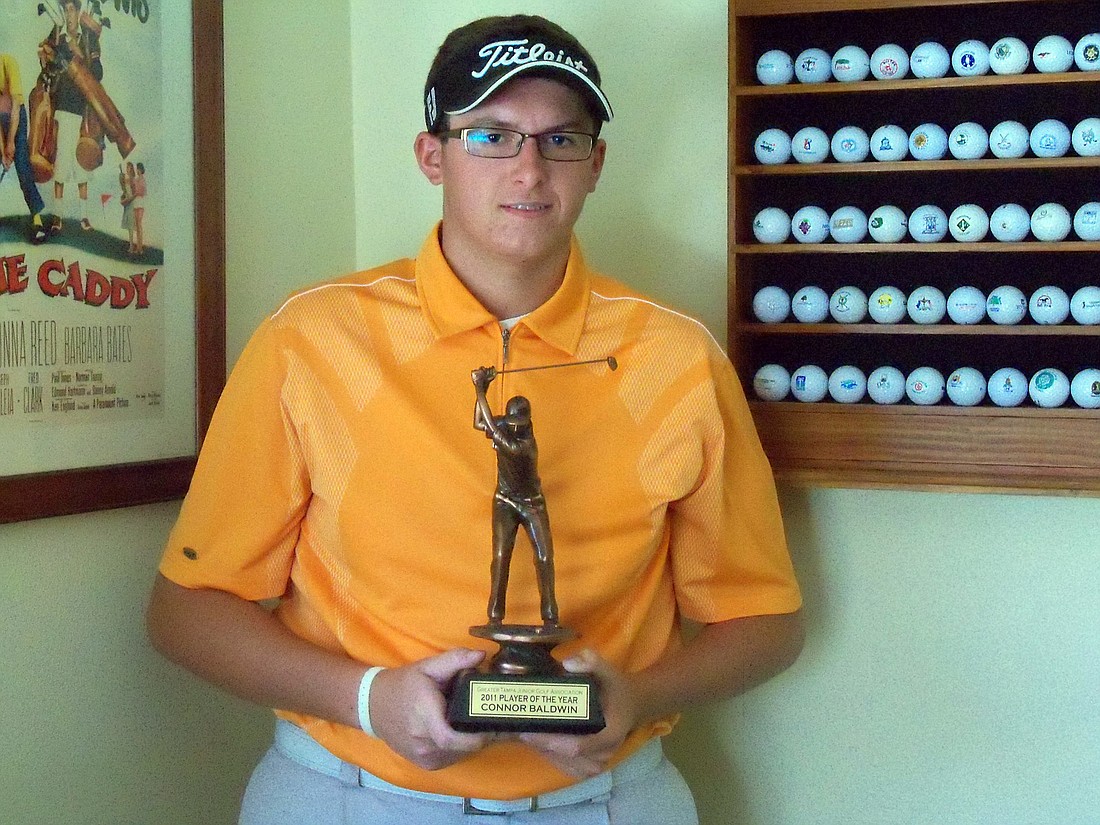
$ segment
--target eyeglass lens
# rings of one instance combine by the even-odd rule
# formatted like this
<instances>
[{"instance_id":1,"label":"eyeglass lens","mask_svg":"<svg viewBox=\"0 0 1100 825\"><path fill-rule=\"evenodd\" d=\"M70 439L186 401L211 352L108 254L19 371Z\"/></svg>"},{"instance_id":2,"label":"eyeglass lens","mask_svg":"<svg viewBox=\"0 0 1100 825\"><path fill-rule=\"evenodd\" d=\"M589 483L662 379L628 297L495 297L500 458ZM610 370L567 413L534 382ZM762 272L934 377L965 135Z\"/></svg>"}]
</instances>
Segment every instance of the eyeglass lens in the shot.
<instances>
[{"instance_id":1,"label":"eyeglass lens","mask_svg":"<svg viewBox=\"0 0 1100 825\"><path fill-rule=\"evenodd\" d=\"M523 142L528 138L534 138L541 156L549 160L572 161L586 160L591 155L594 141L593 136L584 133L572 132L549 132L532 135L506 129L469 128L461 130L466 151L475 156L495 158L508 158L517 156L521 150Z\"/></svg>"}]
</instances>

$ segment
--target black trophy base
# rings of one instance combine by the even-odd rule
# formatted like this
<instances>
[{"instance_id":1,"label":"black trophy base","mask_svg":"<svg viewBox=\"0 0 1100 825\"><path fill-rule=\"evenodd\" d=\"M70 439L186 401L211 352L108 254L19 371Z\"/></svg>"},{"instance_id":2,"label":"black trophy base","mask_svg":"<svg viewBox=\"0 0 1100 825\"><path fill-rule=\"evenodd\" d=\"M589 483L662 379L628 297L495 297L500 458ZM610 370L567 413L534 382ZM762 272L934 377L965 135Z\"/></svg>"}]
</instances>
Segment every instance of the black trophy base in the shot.
<instances>
[{"instance_id":1,"label":"black trophy base","mask_svg":"<svg viewBox=\"0 0 1100 825\"><path fill-rule=\"evenodd\" d=\"M458 674L450 690L448 702L448 721L454 729L466 732L544 732L576 735L594 733L604 729L605 722L600 704L598 684L592 674L568 674L549 653L553 647L576 636L571 630L555 626L540 626L491 624L471 628L471 635L496 641L501 647L486 670L469 669Z\"/></svg>"}]
</instances>

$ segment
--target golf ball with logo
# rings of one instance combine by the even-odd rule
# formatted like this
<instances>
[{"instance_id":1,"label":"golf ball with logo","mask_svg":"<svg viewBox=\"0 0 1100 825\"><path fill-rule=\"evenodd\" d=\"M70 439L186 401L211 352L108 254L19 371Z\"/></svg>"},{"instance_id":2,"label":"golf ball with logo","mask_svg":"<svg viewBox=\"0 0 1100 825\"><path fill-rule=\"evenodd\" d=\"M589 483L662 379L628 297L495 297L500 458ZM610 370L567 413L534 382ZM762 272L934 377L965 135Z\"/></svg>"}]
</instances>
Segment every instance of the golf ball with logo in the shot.
<instances>
[{"instance_id":1,"label":"golf ball with logo","mask_svg":"<svg viewBox=\"0 0 1100 825\"><path fill-rule=\"evenodd\" d=\"M909 73L910 61L908 53L899 45L891 43L882 45L875 49L870 58L870 68L872 76L879 80L895 80L904 78Z\"/></svg>"},{"instance_id":2,"label":"golf ball with logo","mask_svg":"<svg viewBox=\"0 0 1100 825\"><path fill-rule=\"evenodd\" d=\"M976 39L968 39L959 44L952 53L951 66L955 73L962 77L973 77L987 74L990 68L990 50L984 42Z\"/></svg>"},{"instance_id":3,"label":"golf ball with logo","mask_svg":"<svg viewBox=\"0 0 1100 825\"><path fill-rule=\"evenodd\" d=\"M756 76L760 83L766 85L781 85L789 83L794 78L794 66L790 55L785 51L778 49L771 49L761 55L756 64Z\"/></svg>"},{"instance_id":4,"label":"golf ball with logo","mask_svg":"<svg viewBox=\"0 0 1100 825\"><path fill-rule=\"evenodd\" d=\"M821 48L808 48L801 52L795 59L794 72L797 79L800 83L814 84L826 82L832 78L831 63L831 56Z\"/></svg>"},{"instance_id":5,"label":"golf ball with logo","mask_svg":"<svg viewBox=\"0 0 1100 825\"><path fill-rule=\"evenodd\" d=\"M1091 157L1100 156L1100 118L1090 117L1079 122L1075 127L1071 135L1071 144L1076 154L1085 157Z\"/></svg>"},{"instance_id":6,"label":"golf ball with logo","mask_svg":"<svg viewBox=\"0 0 1100 825\"><path fill-rule=\"evenodd\" d=\"M866 393L866 378L863 372L857 367L850 365L846 365L837 368L830 374L828 382L828 391L833 400L842 403L855 403L860 401Z\"/></svg>"},{"instance_id":7,"label":"golf ball with logo","mask_svg":"<svg viewBox=\"0 0 1100 825\"><path fill-rule=\"evenodd\" d=\"M906 317L907 311L907 302L906 295L898 288L891 286L882 286L873 291L868 300L868 313L874 322L882 324L891 324L898 323Z\"/></svg>"},{"instance_id":8,"label":"golf ball with logo","mask_svg":"<svg viewBox=\"0 0 1100 825\"><path fill-rule=\"evenodd\" d=\"M1100 71L1100 33L1091 33L1079 38L1074 50L1074 61L1080 71Z\"/></svg>"},{"instance_id":9,"label":"golf ball with logo","mask_svg":"<svg viewBox=\"0 0 1100 825\"><path fill-rule=\"evenodd\" d=\"M948 134L940 125L932 123L925 123L918 126L910 135L908 143L909 153L915 160L929 161L942 159L948 152Z\"/></svg>"},{"instance_id":10,"label":"golf ball with logo","mask_svg":"<svg viewBox=\"0 0 1100 825\"><path fill-rule=\"evenodd\" d=\"M782 365L773 363L762 366L754 375L753 384L754 391L758 398L767 401L781 401L790 393L791 383L790 373Z\"/></svg>"},{"instance_id":11,"label":"golf ball with logo","mask_svg":"<svg viewBox=\"0 0 1100 825\"><path fill-rule=\"evenodd\" d=\"M1070 390L1072 399L1077 406L1088 409L1095 409L1100 408L1100 369L1088 368L1078 372L1072 380Z\"/></svg>"},{"instance_id":12,"label":"golf ball with logo","mask_svg":"<svg viewBox=\"0 0 1100 825\"><path fill-rule=\"evenodd\" d=\"M822 243L829 235L830 216L823 208L811 205L800 208L792 217L791 228L795 240L801 243L814 244Z\"/></svg>"},{"instance_id":13,"label":"golf ball with logo","mask_svg":"<svg viewBox=\"0 0 1100 825\"><path fill-rule=\"evenodd\" d=\"M1081 240L1088 241L1100 241L1100 202L1087 202L1079 207L1074 216L1073 225L1074 231Z\"/></svg>"},{"instance_id":14,"label":"golf ball with logo","mask_svg":"<svg viewBox=\"0 0 1100 825\"><path fill-rule=\"evenodd\" d=\"M990 230L997 240L1003 242L1020 242L1026 238L1030 230L1030 214L1023 206L1013 203L998 206L990 216Z\"/></svg>"},{"instance_id":15,"label":"golf ball with logo","mask_svg":"<svg viewBox=\"0 0 1100 825\"><path fill-rule=\"evenodd\" d=\"M904 159L908 154L908 133L898 125L892 124L887 124L876 129L870 139L870 152L875 159L882 162L899 161Z\"/></svg>"},{"instance_id":16,"label":"golf ball with logo","mask_svg":"<svg viewBox=\"0 0 1100 825\"><path fill-rule=\"evenodd\" d=\"M805 164L823 162L828 156L830 149L830 138L821 128L810 126L799 129L793 136L791 142L791 153L797 162Z\"/></svg>"},{"instance_id":17,"label":"golf ball with logo","mask_svg":"<svg viewBox=\"0 0 1100 825\"><path fill-rule=\"evenodd\" d=\"M946 313L946 299L942 291L935 287L926 285L918 287L910 293L907 302L907 312L910 318L917 324L938 324L943 318Z\"/></svg>"},{"instance_id":18,"label":"golf ball with logo","mask_svg":"<svg viewBox=\"0 0 1100 825\"><path fill-rule=\"evenodd\" d=\"M951 58L949 52L942 44L932 41L927 41L917 46L910 55L910 67L914 76L918 78L940 78L946 75L951 66Z\"/></svg>"},{"instance_id":19,"label":"golf ball with logo","mask_svg":"<svg viewBox=\"0 0 1100 825\"><path fill-rule=\"evenodd\" d=\"M1032 61L1039 72L1046 73L1059 73L1068 71L1073 65L1074 59L1074 48L1072 42L1060 35L1049 35L1040 39L1035 45L1032 52Z\"/></svg>"},{"instance_id":20,"label":"golf ball with logo","mask_svg":"<svg viewBox=\"0 0 1100 825\"><path fill-rule=\"evenodd\" d=\"M983 208L975 204L962 204L953 211L948 220L949 231L956 241L965 243L978 242L984 239L989 230L990 222L988 215Z\"/></svg>"},{"instance_id":21,"label":"golf ball with logo","mask_svg":"<svg viewBox=\"0 0 1100 825\"><path fill-rule=\"evenodd\" d=\"M791 230L791 218L785 211L777 207L766 207L758 212L753 221L752 229L755 237L762 244L781 244L789 237Z\"/></svg>"},{"instance_id":22,"label":"golf ball with logo","mask_svg":"<svg viewBox=\"0 0 1100 825\"><path fill-rule=\"evenodd\" d=\"M853 206L843 206L834 211L830 219L830 233L833 239L839 243L859 243L866 237L868 229L868 217L860 208Z\"/></svg>"},{"instance_id":23,"label":"golf ball with logo","mask_svg":"<svg viewBox=\"0 0 1100 825\"><path fill-rule=\"evenodd\" d=\"M1024 73L1030 63L1030 53L1026 44L1017 37L1003 37L995 42L990 49L990 65L993 72L999 75L1012 75Z\"/></svg>"},{"instance_id":24,"label":"golf ball with logo","mask_svg":"<svg viewBox=\"0 0 1100 825\"><path fill-rule=\"evenodd\" d=\"M867 380L867 393L876 404L897 404L905 395L906 378L897 368L890 366L883 366L872 371Z\"/></svg>"},{"instance_id":25,"label":"golf ball with logo","mask_svg":"<svg viewBox=\"0 0 1100 825\"><path fill-rule=\"evenodd\" d=\"M866 317L868 309L868 303L866 295L861 289L855 286L843 286L834 291L830 299L830 315L839 323L859 323Z\"/></svg>"},{"instance_id":26,"label":"golf ball with logo","mask_svg":"<svg viewBox=\"0 0 1100 825\"><path fill-rule=\"evenodd\" d=\"M1100 324L1100 286L1087 285L1082 287L1075 292L1071 299L1071 315L1077 323L1084 325L1093 325Z\"/></svg>"},{"instance_id":27,"label":"golf ball with logo","mask_svg":"<svg viewBox=\"0 0 1100 825\"><path fill-rule=\"evenodd\" d=\"M1000 407L1014 407L1019 405L1028 397L1028 379L1022 372L1015 368L1007 367L996 370L989 378L987 384L987 394L991 402Z\"/></svg>"},{"instance_id":28,"label":"golf ball with logo","mask_svg":"<svg viewBox=\"0 0 1100 825\"><path fill-rule=\"evenodd\" d=\"M1049 367L1037 371L1032 377L1028 387L1029 394L1033 402L1040 407L1049 408L1062 406L1070 396L1071 384L1065 373L1055 368Z\"/></svg>"},{"instance_id":29,"label":"golf ball with logo","mask_svg":"<svg viewBox=\"0 0 1100 825\"><path fill-rule=\"evenodd\" d=\"M1063 323L1070 315L1070 298L1064 290L1057 286L1048 285L1039 288L1033 292L1029 300L1029 311L1032 318L1038 325L1054 325Z\"/></svg>"},{"instance_id":30,"label":"golf ball with logo","mask_svg":"<svg viewBox=\"0 0 1100 825\"><path fill-rule=\"evenodd\" d=\"M979 370L971 367L960 367L952 372L947 379L946 390L948 397L953 404L960 406L974 406L982 402L986 394L986 380Z\"/></svg>"},{"instance_id":31,"label":"golf ball with logo","mask_svg":"<svg viewBox=\"0 0 1100 825\"><path fill-rule=\"evenodd\" d=\"M986 312L991 321L1000 325L1014 325L1020 323L1027 313L1028 305L1028 299L1020 289L1010 285L1003 285L995 288L989 294L986 305Z\"/></svg>"},{"instance_id":32,"label":"golf ball with logo","mask_svg":"<svg viewBox=\"0 0 1100 825\"><path fill-rule=\"evenodd\" d=\"M759 321L766 324L779 323L785 320L790 312L791 300L789 294L780 287L772 285L761 288L754 296L752 306L754 314Z\"/></svg>"},{"instance_id":33,"label":"golf ball with logo","mask_svg":"<svg viewBox=\"0 0 1100 825\"><path fill-rule=\"evenodd\" d=\"M906 378L906 394L914 404L923 405L935 405L943 398L945 390L945 380L941 372L932 367L924 366L913 370Z\"/></svg>"},{"instance_id":34,"label":"golf ball with logo","mask_svg":"<svg viewBox=\"0 0 1100 825\"><path fill-rule=\"evenodd\" d=\"M1058 242L1064 240L1070 233L1072 226L1072 219L1067 209L1060 204L1051 202L1043 204L1036 208L1030 218L1030 230L1037 240L1044 242Z\"/></svg>"},{"instance_id":35,"label":"golf ball with logo","mask_svg":"<svg viewBox=\"0 0 1100 825\"><path fill-rule=\"evenodd\" d=\"M848 125L838 129L832 137L830 146L833 157L839 162L847 163L864 161L869 153L870 143L867 133L861 127Z\"/></svg>"},{"instance_id":36,"label":"golf ball with logo","mask_svg":"<svg viewBox=\"0 0 1100 825\"><path fill-rule=\"evenodd\" d=\"M949 150L955 159L966 160L981 159L989 150L989 135L985 128L975 122L964 122L956 126L949 135L948 142Z\"/></svg>"},{"instance_id":37,"label":"golf ball with logo","mask_svg":"<svg viewBox=\"0 0 1100 825\"><path fill-rule=\"evenodd\" d=\"M829 295L818 286L809 285L797 290L792 299L792 312L798 322L805 323L819 323L825 320L829 314Z\"/></svg>"},{"instance_id":38,"label":"golf ball with logo","mask_svg":"<svg viewBox=\"0 0 1100 825\"><path fill-rule=\"evenodd\" d=\"M1037 157L1050 158L1061 157L1067 154L1071 145L1071 132L1068 126L1060 120L1051 118L1039 122L1030 132L1029 143L1031 150Z\"/></svg>"},{"instance_id":39,"label":"golf ball with logo","mask_svg":"<svg viewBox=\"0 0 1100 825\"><path fill-rule=\"evenodd\" d=\"M760 133L754 144L754 153L759 163L767 165L776 165L786 163L791 157L792 147L791 136L783 130L778 128L769 128Z\"/></svg>"},{"instance_id":40,"label":"golf ball with logo","mask_svg":"<svg viewBox=\"0 0 1100 825\"><path fill-rule=\"evenodd\" d=\"M980 289L969 285L958 287L951 292L947 299L947 314L954 323L962 325L970 325L979 323L986 315L986 296Z\"/></svg>"},{"instance_id":41,"label":"golf ball with logo","mask_svg":"<svg viewBox=\"0 0 1100 825\"><path fill-rule=\"evenodd\" d=\"M947 216L943 210L937 206L929 204L917 207L909 216L908 229L912 239L922 243L931 243L943 240L948 231Z\"/></svg>"},{"instance_id":42,"label":"golf ball with logo","mask_svg":"<svg viewBox=\"0 0 1100 825\"><path fill-rule=\"evenodd\" d=\"M873 240L879 243L896 243L902 241L907 233L908 219L905 213L895 205L884 205L875 209L868 218L868 230Z\"/></svg>"},{"instance_id":43,"label":"golf ball with logo","mask_svg":"<svg viewBox=\"0 0 1100 825\"><path fill-rule=\"evenodd\" d=\"M1022 158L1029 150L1030 132L1022 123L1014 120L1006 120L997 124L990 133L990 150L994 156L1004 159Z\"/></svg>"},{"instance_id":44,"label":"golf ball with logo","mask_svg":"<svg viewBox=\"0 0 1100 825\"><path fill-rule=\"evenodd\" d=\"M832 74L839 82L853 82L865 80L870 72L870 58L867 52L859 46L853 45L846 45L837 50L834 54L832 60Z\"/></svg>"},{"instance_id":45,"label":"golf ball with logo","mask_svg":"<svg viewBox=\"0 0 1100 825\"><path fill-rule=\"evenodd\" d=\"M791 378L791 392L798 401L811 403L820 401L825 398L828 392L828 378L823 369L816 365L804 365L793 372Z\"/></svg>"}]
</instances>

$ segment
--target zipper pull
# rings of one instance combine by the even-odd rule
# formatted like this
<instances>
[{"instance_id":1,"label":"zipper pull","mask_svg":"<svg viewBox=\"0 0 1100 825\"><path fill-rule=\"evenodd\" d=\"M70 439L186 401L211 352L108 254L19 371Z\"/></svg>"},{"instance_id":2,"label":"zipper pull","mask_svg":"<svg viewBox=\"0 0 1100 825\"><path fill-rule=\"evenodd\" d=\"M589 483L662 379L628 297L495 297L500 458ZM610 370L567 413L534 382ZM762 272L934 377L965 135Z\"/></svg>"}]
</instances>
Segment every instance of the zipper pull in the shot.
<instances>
[{"instance_id":1,"label":"zipper pull","mask_svg":"<svg viewBox=\"0 0 1100 825\"><path fill-rule=\"evenodd\" d=\"M502 343L502 367L507 366L508 362L510 338L511 334L511 329L501 327Z\"/></svg>"}]
</instances>

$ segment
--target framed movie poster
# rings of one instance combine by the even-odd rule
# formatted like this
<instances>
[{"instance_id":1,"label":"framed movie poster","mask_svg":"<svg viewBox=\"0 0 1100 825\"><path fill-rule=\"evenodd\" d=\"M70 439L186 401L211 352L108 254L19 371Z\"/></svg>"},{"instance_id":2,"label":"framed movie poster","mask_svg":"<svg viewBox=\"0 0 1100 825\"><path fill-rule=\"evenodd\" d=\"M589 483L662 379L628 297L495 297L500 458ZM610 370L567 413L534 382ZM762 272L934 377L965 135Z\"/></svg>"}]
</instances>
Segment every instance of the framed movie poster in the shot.
<instances>
[{"instance_id":1,"label":"framed movie poster","mask_svg":"<svg viewBox=\"0 0 1100 825\"><path fill-rule=\"evenodd\" d=\"M4 0L0 9L0 385L0 523L166 500L185 493L199 443L224 382L224 162L221 0Z\"/></svg>"}]
</instances>

